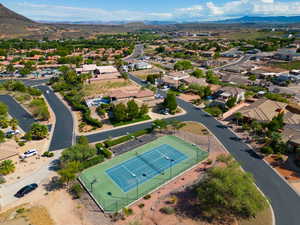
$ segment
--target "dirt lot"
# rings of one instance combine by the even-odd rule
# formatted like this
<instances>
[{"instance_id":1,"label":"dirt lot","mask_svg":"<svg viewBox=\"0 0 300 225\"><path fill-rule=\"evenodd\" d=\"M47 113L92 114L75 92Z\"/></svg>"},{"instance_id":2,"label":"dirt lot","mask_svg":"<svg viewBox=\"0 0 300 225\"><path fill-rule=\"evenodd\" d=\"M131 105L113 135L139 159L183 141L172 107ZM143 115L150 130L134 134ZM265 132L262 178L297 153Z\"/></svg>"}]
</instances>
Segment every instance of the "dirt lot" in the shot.
<instances>
[{"instance_id":1,"label":"dirt lot","mask_svg":"<svg viewBox=\"0 0 300 225\"><path fill-rule=\"evenodd\" d=\"M7 182L7 184L16 182L16 181L29 174L35 171L43 165L49 162L52 159L41 157L40 155L42 155L48 148L49 140L47 139L43 139L45 140L37 141L31 141L26 143L25 146L20 147L14 140L10 140L0 145L0 149L6 150L10 150L15 151L19 154L21 154L30 149L34 149L38 150L39 155L31 157L23 161L20 160L17 156L12 159L15 163L16 168L15 172L9 175L5 176L5 178Z\"/></svg>"},{"instance_id":2,"label":"dirt lot","mask_svg":"<svg viewBox=\"0 0 300 225\"><path fill-rule=\"evenodd\" d=\"M181 129L182 131L189 132L193 134L199 135L204 136L202 135L207 135L207 130L202 124L193 122L185 122L186 126L185 126L182 128Z\"/></svg>"},{"instance_id":3,"label":"dirt lot","mask_svg":"<svg viewBox=\"0 0 300 225\"><path fill-rule=\"evenodd\" d=\"M159 68L154 66L152 69L141 70L137 71L131 72L133 75L138 77L144 80L146 80L147 76L151 74L160 74L158 73L163 72L163 70Z\"/></svg>"},{"instance_id":4,"label":"dirt lot","mask_svg":"<svg viewBox=\"0 0 300 225\"><path fill-rule=\"evenodd\" d=\"M109 91L115 90L121 88L136 88L137 86L132 82L128 80L120 79L115 79L117 80L109 81L103 81L95 83L89 84L85 84L84 88L83 89L84 96L94 98L92 97L96 97L100 95L104 95Z\"/></svg>"},{"instance_id":5,"label":"dirt lot","mask_svg":"<svg viewBox=\"0 0 300 225\"><path fill-rule=\"evenodd\" d=\"M2 225L54 225L54 221L53 220L50 216L46 208L42 206L32 206L29 204L24 204L19 206L0 214L0 221Z\"/></svg>"}]
</instances>

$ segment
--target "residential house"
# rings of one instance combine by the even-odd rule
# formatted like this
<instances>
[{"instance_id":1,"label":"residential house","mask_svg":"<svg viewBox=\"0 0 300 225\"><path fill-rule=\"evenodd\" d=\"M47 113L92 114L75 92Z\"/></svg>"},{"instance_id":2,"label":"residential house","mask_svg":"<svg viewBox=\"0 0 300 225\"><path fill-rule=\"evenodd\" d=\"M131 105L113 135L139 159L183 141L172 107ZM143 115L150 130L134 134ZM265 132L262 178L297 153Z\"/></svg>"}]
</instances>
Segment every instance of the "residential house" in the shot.
<instances>
[{"instance_id":1,"label":"residential house","mask_svg":"<svg viewBox=\"0 0 300 225\"><path fill-rule=\"evenodd\" d=\"M297 51L286 49L282 49L280 50L276 53L273 55L273 59L281 60L286 61L292 61L299 60L300 58L300 53L295 52Z\"/></svg>"},{"instance_id":2,"label":"residential house","mask_svg":"<svg viewBox=\"0 0 300 225\"><path fill-rule=\"evenodd\" d=\"M243 85L241 84L245 85L249 84L252 82L248 79L249 78L240 74L226 73L221 75L221 80L224 82L234 84Z\"/></svg>"},{"instance_id":3,"label":"residential house","mask_svg":"<svg viewBox=\"0 0 300 225\"><path fill-rule=\"evenodd\" d=\"M285 112L285 108L288 107L286 103L279 102L266 99L259 99L253 103L248 106L244 107L237 112L239 112L243 115L245 119L250 120L255 120L261 122L269 122L276 116L280 113L281 113Z\"/></svg>"},{"instance_id":4,"label":"residential house","mask_svg":"<svg viewBox=\"0 0 300 225\"><path fill-rule=\"evenodd\" d=\"M300 124L296 124L298 125L285 125L283 132L283 141L287 142L291 147L296 148L300 146Z\"/></svg>"},{"instance_id":5,"label":"residential house","mask_svg":"<svg viewBox=\"0 0 300 225\"><path fill-rule=\"evenodd\" d=\"M139 62L135 64L135 68L138 70L140 70L151 69L152 67L152 65L148 63L144 62Z\"/></svg>"},{"instance_id":6,"label":"residential house","mask_svg":"<svg viewBox=\"0 0 300 225\"><path fill-rule=\"evenodd\" d=\"M193 84L197 84L201 86L206 86L209 84L207 83L205 78L198 78L191 76L186 78L185 78L181 80L182 83L188 85Z\"/></svg>"},{"instance_id":7,"label":"residential house","mask_svg":"<svg viewBox=\"0 0 300 225\"><path fill-rule=\"evenodd\" d=\"M183 79L189 78L190 76L189 74L183 71L179 72L172 72L168 73L161 79L159 83L166 86L171 87L178 88L178 87Z\"/></svg>"},{"instance_id":8,"label":"residential house","mask_svg":"<svg viewBox=\"0 0 300 225\"><path fill-rule=\"evenodd\" d=\"M82 68L76 68L77 75L78 74L88 73L92 75L92 78L87 80L87 82L91 83L92 82L96 82L100 81L107 80L117 79L121 77L121 75L117 69L113 66L97 66L96 64L93 64L89 65L83 65Z\"/></svg>"},{"instance_id":9,"label":"residential house","mask_svg":"<svg viewBox=\"0 0 300 225\"><path fill-rule=\"evenodd\" d=\"M139 105L146 104L151 108L155 107L158 104L162 103L163 99L159 99L155 98L155 96L154 92L148 89L144 89L146 90L135 88L137 89L130 89L116 90L112 91L107 95L111 98L112 104L117 104L122 103L126 104L129 100L134 99Z\"/></svg>"},{"instance_id":10,"label":"residential house","mask_svg":"<svg viewBox=\"0 0 300 225\"><path fill-rule=\"evenodd\" d=\"M236 98L236 102L244 101L245 99L245 92L247 92L243 89L235 87L227 86L228 87L224 87L218 90L215 95L217 97L217 101L222 102L224 103L228 101L229 98L234 97Z\"/></svg>"}]
</instances>

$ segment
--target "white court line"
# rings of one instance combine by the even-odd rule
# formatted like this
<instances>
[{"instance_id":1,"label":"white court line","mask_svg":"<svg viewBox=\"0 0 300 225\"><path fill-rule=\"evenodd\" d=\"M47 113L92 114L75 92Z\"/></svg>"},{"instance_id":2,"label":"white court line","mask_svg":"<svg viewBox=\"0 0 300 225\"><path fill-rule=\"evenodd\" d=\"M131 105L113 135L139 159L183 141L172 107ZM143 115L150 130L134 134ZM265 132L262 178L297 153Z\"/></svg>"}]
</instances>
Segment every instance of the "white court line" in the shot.
<instances>
[{"instance_id":1,"label":"white court line","mask_svg":"<svg viewBox=\"0 0 300 225\"><path fill-rule=\"evenodd\" d=\"M123 167L126 171L127 169L127 173L128 172L134 177L136 177L136 175L127 168L127 167L123 165L120 167Z\"/></svg>"}]
</instances>

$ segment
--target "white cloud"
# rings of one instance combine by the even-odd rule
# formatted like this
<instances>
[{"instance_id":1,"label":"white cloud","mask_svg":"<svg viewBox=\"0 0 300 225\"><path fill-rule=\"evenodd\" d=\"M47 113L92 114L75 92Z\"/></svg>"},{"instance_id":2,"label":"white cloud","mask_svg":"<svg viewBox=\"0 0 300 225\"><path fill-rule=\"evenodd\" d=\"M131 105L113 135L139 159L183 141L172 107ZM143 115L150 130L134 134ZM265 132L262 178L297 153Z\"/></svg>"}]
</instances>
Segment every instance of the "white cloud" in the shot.
<instances>
[{"instance_id":1,"label":"white cloud","mask_svg":"<svg viewBox=\"0 0 300 225\"><path fill-rule=\"evenodd\" d=\"M213 20L228 18L238 17L246 15L253 16L270 16L283 15L288 16L300 14L300 0L297 0L293 3L282 0L234 0L221 4L217 4L215 0L211 0L200 4L184 8L175 9L171 12L153 12L147 13L140 11L119 10L111 11L98 8L82 8L76 7L55 5L35 4L27 3L29 2L18 3L14 9L18 11L18 12L36 20L47 20L66 21L71 20L73 21L88 20L113 21L118 20L178 20L182 21Z\"/></svg>"}]
</instances>

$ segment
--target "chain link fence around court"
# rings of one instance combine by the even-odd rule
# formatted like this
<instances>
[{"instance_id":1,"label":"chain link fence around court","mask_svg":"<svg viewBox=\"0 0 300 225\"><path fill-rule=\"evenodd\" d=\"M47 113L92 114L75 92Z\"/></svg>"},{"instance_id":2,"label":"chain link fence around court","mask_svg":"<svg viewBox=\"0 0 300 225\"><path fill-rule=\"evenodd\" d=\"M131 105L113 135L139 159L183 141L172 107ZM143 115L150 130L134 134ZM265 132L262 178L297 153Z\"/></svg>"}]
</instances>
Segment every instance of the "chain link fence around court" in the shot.
<instances>
[{"instance_id":1,"label":"chain link fence around court","mask_svg":"<svg viewBox=\"0 0 300 225\"><path fill-rule=\"evenodd\" d=\"M207 135L198 135L190 132L179 130L175 132L174 135L184 140L185 141L196 145L203 150L209 152L212 140L212 136L208 133Z\"/></svg>"},{"instance_id":2,"label":"chain link fence around court","mask_svg":"<svg viewBox=\"0 0 300 225\"><path fill-rule=\"evenodd\" d=\"M112 193L108 192L99 191L102 187L93 186L93 180L87 180L87 177L80 177L81 181L84 183L85 187L95 200L104 212L112 213L120 211L123 208L127 207L139 199L156 190L165 184L174 179L178 176L205 159L208 155L206 148L201 150L199 146L207 146L207 140L205 144L200 142L199 135L194 135L194 136L187 132L176 133L177 138L174 136L163 143L172 142L173 146L175 142L176 148L188 156L188 160L185 160L175 165L164 171L164 173L160 174L153 178L149 179L146 183L142 184L137 184L136 188L126 193L116 195ZM194 139L188 143L182 139L189 140L187 139ZM177 137L181 136L180 138Z\"/></svg>"}]
</instances>

